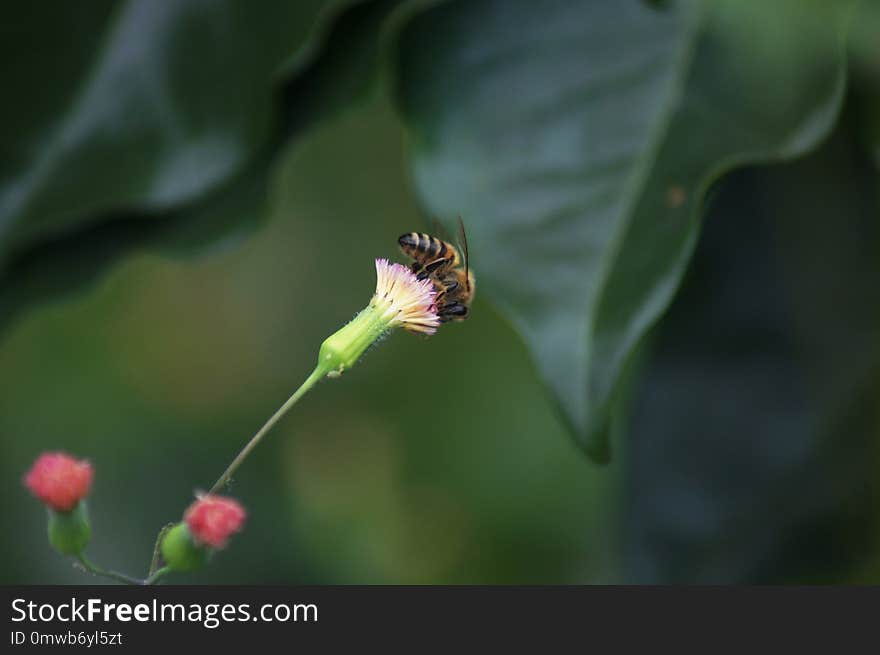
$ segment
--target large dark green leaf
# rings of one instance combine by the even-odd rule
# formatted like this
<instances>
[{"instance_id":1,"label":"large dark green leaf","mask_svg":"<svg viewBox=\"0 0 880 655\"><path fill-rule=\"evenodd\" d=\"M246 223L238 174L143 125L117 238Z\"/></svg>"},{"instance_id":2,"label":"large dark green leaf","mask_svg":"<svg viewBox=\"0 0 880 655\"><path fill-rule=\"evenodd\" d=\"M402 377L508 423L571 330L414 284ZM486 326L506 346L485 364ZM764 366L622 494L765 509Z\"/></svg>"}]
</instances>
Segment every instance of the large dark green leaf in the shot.
<instances>
[{"instance_id":1,"label":"large dark green leaf","mask_svg":"<svg viewBox=\"0 0 880 655\"><path fill-rule=\"evenodd\" d=\"M681 292L656 330L633 407L625 460L624 564L629 579L640 583L837 582L876 544L880 418L880 302L880 227L875 179L867 154L855 148L850 135L841 135L816 154L794 164L737 173L726 180L712 200L693 263Z\"/></svg>"},{"instance_id":2,"label":"large dark green leaf","mask_svg":"<svg viewBox=\"0 0 880 655\"><path fill-rule=\"evenodd\" d=\"M1 129L5 158L0 166L0 324L10 320L24 304L78 288L131 248L146 245L177 250L203 245L247 228L265 215L266 190L272 162L290 137L359 97L374 81L382 26L402 0L351 2L153 2L133 0L121 3L89 3L85 8L39 11L21 4L18 15L4 18L4 53L12 73L5 92ZM47 44L33 62L22 57L36 42Z\"/></svg>"},{"instance_id":3,"label":"large dark green leaf","mask_svg":"<svg viewBox=\"0 0 880 655\"><path fill-rule=\"evenodd\" d=\"M862 0L854 17L849 42L849 47L851 58L851 85L853 98L853 118L857 124L862 138L871 150L875 163L880 171L880 38L880 2L876 0Z\"/></svg>"},{"instance_id":4,"label":"large dark green leaf","mask_svg":"<svg viewBox=\"0 0 880 655\"><path fill-rule=\"evenodd\" d=\"M520 330L545 380L582 445L598 460L607 457L607 427L619 378L633 350L673 297L695 241L703 192L711 180L737 163L788 157L805 151L826 134L838 111L844 85L842 35L850 2L717 0L709 3L670 1L658 8L638 1L602 2L472 0L444 5L419 15L402 32L399 51L399 107L411 133L417 187L431 212L447 220L464 215L480 291L490 297Z\"/></svg>"},{"instance_id":5,"label":"large dark green leaf","mask_svg":"<svg viewBox=\"0 0 880 655\"><path fill-rule=\"evenodd\" d=\"M14 120L4 124L3 142L20 155L3 179L2 245L4 254L40 236L65 233L80 223L84 214L97 214L123 206L161 209L192 198L241 169L255 147L265 138L270 116L270 83L279 66L306 38L323 3L269 3L261 6L240 2L148 2L133 0L115 4L101 25L83 31L77 40L90 46L66 96L55 98L40 122L26 121L31 103L38 100L28 87L7 89ZM47 6L44 21L36 21L31 30L12 29L20 68L41 85L52 86L63 71L67 48L52 48L54 32L70 29ZM31 50L28 43L46 42L54 59L34 71L22 54ZM24 122L22 132L10 132ZM20 12L37 13L32 7Z\"/></svg>"}]
</instances>

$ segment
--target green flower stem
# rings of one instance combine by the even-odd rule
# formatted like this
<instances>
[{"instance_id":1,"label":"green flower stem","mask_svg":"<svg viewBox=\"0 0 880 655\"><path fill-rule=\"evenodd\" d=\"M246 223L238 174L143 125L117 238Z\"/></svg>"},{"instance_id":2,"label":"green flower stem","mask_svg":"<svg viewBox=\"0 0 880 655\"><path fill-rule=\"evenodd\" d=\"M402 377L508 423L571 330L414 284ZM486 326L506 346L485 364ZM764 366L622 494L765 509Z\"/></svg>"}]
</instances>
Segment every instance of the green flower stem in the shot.
<instances>
[{"instance_id":1,"label":"green flower stem","mask_svg":"<svg viewBox=\"0 0 880 655\"><path fill-rule=\"evenodd\" d=\"M294 393L268 420L243 448L211 488L209 493L213 494L223 489L229 482L235 472L268 432L298 401L310 389L323 377L327 374L328 370L319 364L300 387Z\"/></svg>"},{"instance_id":2,"label":"green flower stem","mask_svg":"<svg viewBox=\"0 0 880 655\"><path fill-rule=\"evenodd\" d=\"M124 584L135 585L144 585L145 581L120 573L114 571L106 570L92 563L84 554L81 553L76 556L80 564L88 571L97 576L108 578Z\"/></svg>"},{"instance_id":3,"label":"green flower stem","mask_svg":"<svg viewBox=\"0 0 880 655\"><path fill-rule=\"evenodd\" d=\"M136 578L117 572L110 570L106 570L90 561L83 553L76 556L78 561L83 568L94 575L107 578L124 584L141 586L154 584L172 570L168 566L159 568L153 572L145 579Z\"/></svg>"},{"instance_id":4,"label":"green flower stem","mask_svg":"<svg viewBox=\"0 0 880 655\"><path fill-rule=\"evenodd\" d=\"M317 366L301 386L294 393L268 420L243 448L208 492L214 494L223 489L229 482L233 474L276 423L295 405L303 395L325 376L336 377L354 365L365 350L381 336L388 328L390 319L384 315L384 310L374 300L351 321L324 341L319 351Z\"/></svg>"},{"instance_id":5,"label":"green flower stem","mask_svg":"<svg viewBox=\"0 0 880 655\"><path fill-rule=\"evenodd\" d=\"M165 566L157 569L148 576L142 583L147 586L155 584L163 577L171 571L170 567Z\"/></svg>"}]
</instances>

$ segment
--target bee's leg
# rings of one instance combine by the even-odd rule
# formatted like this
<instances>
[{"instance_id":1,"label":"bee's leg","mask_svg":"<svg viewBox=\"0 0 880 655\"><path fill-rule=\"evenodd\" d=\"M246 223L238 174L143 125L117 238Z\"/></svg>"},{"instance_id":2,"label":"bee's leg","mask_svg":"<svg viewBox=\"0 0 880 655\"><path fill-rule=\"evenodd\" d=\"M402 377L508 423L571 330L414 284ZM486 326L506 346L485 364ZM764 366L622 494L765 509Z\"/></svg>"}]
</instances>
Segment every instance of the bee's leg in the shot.
<instances>
[{"instance_id":1,"label":"bee's leg","mask_svg":"<svg viewBox=\"0 0 880 655\"><path fill-rule=\"evenodd\" d=\"M434 273L449 267L454 262L454 258L450 256L451 257L442 257L432 261L424 266L424 270L430 275L434 274Z\"/></svg>"},{"instance_id":2,"label":"bee's leg","mask_svg":"<svg viewBox=\"0 0 880 655\"><path fill-rule=\"evenodd\" d=\"M445 279L443 280L445 287L444 292L451 294L455 292L459 287L460 285L458 281L454 279L449 280Z\"/></svg>"},{"instance_id":3,"label":"bee's leg","mask_svg":"<svg viewBox=\"0 0 880 655\"><path fill-rule=\"evenodd\" d=\"M469 311L467 306L457 302L453 302L446 305L440 310L439 317L442 324L453 320L463 320L467 318Z\"/></svg>"},{"instance_id":4,"label":"bee's leg","mask_svg":"<svg viewBox=\"0 0 880 655\"><path fill-rule=\"evenodd\" d=\"M435 282L435 287L439 289L435 297L435 302L437 306L443 308L447 305L455 302L455 295L460 285L454 274L448 274L440 278L439 282ZM452 300L445 300L450 298Z\"/></svg>"},{"instance_id":5,"label":"bee's leg","mask_svg":"<svg viewBox=\"0 0 880 655\"><path fill-rule=\"evenodd\" d=\"M415 274L417 280L424 280L429 278L429 274L422 265L418 262L413 262L410 268L412 273Z\"/></svg>"}]
</instances>

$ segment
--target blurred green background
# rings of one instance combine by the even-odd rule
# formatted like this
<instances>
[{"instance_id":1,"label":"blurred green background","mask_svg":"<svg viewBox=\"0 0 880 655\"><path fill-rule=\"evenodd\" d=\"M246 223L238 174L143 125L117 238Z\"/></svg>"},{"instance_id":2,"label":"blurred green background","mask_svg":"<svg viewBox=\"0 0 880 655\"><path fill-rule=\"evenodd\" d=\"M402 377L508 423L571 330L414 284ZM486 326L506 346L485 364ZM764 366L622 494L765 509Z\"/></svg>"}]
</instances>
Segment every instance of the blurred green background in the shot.
<instances>
[{"instance_id":1,"label":"blurred green background","mask_svg":"<svg viewBox=\"0 0 880 655\"><path fill-rule=\"evenodd\" d=\"M404 167L403 136L386 101L380 97L320 127L286 153L271 186L271 217L266 227L237 247L179 261L145 253L129 258L75 300L39 306L15 323L0 345L0 426L3 506L0 581L7 583L81 583L93 581L48 548L43 509L21 488L20 477L40 451L59 448L92 459L97 473L91 504L94 533L91 557L105 566L135 573L146 567L157 530L167 521L177 520L197 489L210 487L239 448L312 369L320 342L366 304L374 287L373 257L397 258L396 237L402 232L429 227L415 205ZM585 459L557 419L524 349L509 326L478 296L471 321L445 328L430 340L397 333L371 350L354 370L313 390L245 464L230 490L251 511L247 527L207 570L173 580L218 583L414 583L589 582L613 580L612 556L615 466L600 469Z\"/></svg>"},{"instance_id":2,"label":"blurred green background","mask_svg":"<svg viewBox=\"0 0 880 655\"><path fill-rule=\"evenodd\" d=\"M41 451L61 449L94 462L92 560L133 575L145 574L157 531L214 482L240 448L313 369L319 344L367 304L374 287L374 257L398 259L396 236L465 214L478 290L471 318L428 339L394 333L340 379L323 381L298 404L245 464L228 490L250 510L247 528L202 572L170 578L179 583L740 583L880 581L880 121L880 0L688 1L510 1L159 2L103 0L87 7L22 5L0 28L0 56L11 101L0 106L0 531L0 583L97 583L48 548L44 509L23 488L20 478ZM595 465L583 451L601 460L606 434L613 435L610 465ZM35 33L52 46L29 55Z\"/></svg>"}]
</instances>

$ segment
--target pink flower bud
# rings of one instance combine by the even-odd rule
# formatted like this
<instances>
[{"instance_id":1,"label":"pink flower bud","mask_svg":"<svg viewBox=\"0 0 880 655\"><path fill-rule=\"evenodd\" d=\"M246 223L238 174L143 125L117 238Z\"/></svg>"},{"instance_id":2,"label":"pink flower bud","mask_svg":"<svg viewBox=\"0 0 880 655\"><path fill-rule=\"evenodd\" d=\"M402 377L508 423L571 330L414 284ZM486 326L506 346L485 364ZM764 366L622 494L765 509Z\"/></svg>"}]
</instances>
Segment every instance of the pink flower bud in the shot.
<instances>
[{"instance_id":1,"label":"pink flower bud","mask_svg":"<svg viewBox=\"0 0 880 655\"><path fill-rule=\"evenodd\" d=\"M246 512L238 502L231 498L219 496L206 495L197 499L185 512L184 519L193 537L197 542L217 549L225 547L228 539L232 534L241 530L246 517Z\"/></svg>"},{"instance_id":2,"label":"pink flower bud","mask_svg":"<svg viewBox=\"0 0 880 655\"><path fill-rule=\"evenodd\" d=\"M51 508L60 512L68 512L74 509L81 500L88 495L93 479L93 467L87 460L78 460L62 452L49 452L40 455L24 478L24 484L35 496Z\"/></svg>"}]
</instances>

